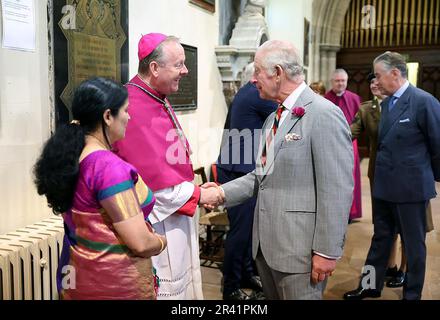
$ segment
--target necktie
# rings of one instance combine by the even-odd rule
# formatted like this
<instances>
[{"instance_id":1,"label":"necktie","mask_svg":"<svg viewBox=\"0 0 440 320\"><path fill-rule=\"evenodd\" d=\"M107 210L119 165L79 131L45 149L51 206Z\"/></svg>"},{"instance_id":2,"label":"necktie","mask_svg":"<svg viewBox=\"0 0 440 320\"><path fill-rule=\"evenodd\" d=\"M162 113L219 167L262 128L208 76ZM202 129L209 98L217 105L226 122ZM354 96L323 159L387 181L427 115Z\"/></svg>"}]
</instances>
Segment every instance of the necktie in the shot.
<instances>
[{"instance_id":1,"label":"necktie","mask_svg":"<svg viewBox=\"0 0 440 320\"><path fill-rule=\"evenodd\" d=\"M272 127L273 135L275 135L279 125L279 122L281 118L282 113L285 109L285 108L282 104L277 108L276 115L274 121L274 123Z\"/></svg>"},{"instance_id":2,"label":"necktie","mask_svg":"<svg viewBox=\"0 0 440 320\"><path fill-rule=\"evenodd\" d=\"M262 162L263 166L265 166L266 162L266 151L269 147L276 133L279 126L280 119L283 112L286 109L282 104L277 108L275 117L271 132L269 134L266 139L266 144L263 150L261 162Z\"/></svg>"},{"instance_id":3,"label":"necktie","mask_svg":"<svg viewBox=\"0 0 440 320\"><path fill-rule=\"evenodd\" d=\"M389 112L394 108L396 101L398 98L394 96L393 95L390 99L388 107Z\"/></svg>"}]
</instances>

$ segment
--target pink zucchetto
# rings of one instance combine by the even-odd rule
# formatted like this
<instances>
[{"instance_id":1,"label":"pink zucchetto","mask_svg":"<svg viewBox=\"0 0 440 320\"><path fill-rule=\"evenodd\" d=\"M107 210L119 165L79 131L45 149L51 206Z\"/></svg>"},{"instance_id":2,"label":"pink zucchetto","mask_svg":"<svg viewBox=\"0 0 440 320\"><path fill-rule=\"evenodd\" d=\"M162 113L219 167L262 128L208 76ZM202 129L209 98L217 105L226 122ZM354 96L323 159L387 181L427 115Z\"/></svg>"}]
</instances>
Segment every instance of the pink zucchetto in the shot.
<instances>
[{"instance_id":1,"label":"pink zucchetto","mask_svg":"<svg viewBox=\"0 0 440 320\"><path fill-rule=\"evenodd\" d=\"M159 46L167 37L166 35L159 33L150 33L143 36L142 37L139 42L138 47L138 53L139 61L143 60L145 58Z\"/></svg>"}]
</instances>

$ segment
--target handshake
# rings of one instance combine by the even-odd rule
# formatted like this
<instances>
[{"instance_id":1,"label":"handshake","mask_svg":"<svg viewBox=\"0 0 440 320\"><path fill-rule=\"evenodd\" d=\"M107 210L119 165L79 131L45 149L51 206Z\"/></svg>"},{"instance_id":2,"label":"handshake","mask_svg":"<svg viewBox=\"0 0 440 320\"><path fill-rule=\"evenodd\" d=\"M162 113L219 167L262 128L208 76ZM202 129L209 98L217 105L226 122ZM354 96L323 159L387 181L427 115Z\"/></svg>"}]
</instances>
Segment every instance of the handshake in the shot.
<instances>
[{"instance_id":1,"label":"handshake","mask_svg":"<svg viewBox=\"0 0 440 320\"><path fill-rule=\"evenodd\" d=\"M223 190L217 184L212 182L209 182L202 185L201 188L200 203L205 209L212 210L216 208L225 202L225 195Z\"/></svg>"}]
</instances>

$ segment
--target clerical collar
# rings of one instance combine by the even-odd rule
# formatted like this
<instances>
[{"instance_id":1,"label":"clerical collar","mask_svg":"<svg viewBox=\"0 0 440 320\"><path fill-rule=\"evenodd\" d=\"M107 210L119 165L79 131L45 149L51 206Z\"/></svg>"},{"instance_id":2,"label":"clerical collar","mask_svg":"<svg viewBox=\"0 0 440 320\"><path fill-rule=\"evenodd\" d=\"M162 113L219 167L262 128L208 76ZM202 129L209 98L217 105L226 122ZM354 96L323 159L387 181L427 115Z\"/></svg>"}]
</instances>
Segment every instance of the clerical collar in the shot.
<instances>
[{"instance_id":1,"label":"clerical collar","mask_svg":"<svg viewBox=\"0 0 440 320\"><path fill-rule=\"evenodd\" d=\"M166 97L167 96L160 93L155 89L148 83L138 74L137 73L137 77L145 86L144 88L148 90L154 97L159 99L160 101L164 101Z\"/></svg>"},{"instance_id":2,"label":"clerical collar","mask_svg":"<svg viewBox=\"0 0 440 320\"><path fill-rule=\"evenodd\" d=\"M345 91L344 89L344 91L340 93L336 93L335 92L336 96L340 97L344 95Z\"/></svg>"}]
</instances>

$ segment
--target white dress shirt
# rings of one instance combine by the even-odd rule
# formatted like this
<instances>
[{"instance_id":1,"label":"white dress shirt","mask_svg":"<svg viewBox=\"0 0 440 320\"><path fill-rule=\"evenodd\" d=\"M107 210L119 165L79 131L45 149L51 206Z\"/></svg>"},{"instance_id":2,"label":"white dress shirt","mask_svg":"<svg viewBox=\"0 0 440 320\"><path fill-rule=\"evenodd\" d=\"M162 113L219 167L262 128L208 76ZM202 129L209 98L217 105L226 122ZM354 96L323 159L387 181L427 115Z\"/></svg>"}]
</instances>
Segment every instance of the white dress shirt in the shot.
<instances>
[{"instance_id":1,"label":"white dress shirt","mask_svg":"<svg viewBox=\"0 0 440 320\"><path fill-rule=\"evenodd\" d=\"M279 122L279 126L281 126L287 115L291 113L291 111L299 97L303 92L307 86L305 82L303 82L300 86L295 89L285 100L282 104L285 108L285 109L281 115L280 121Z\"/></svg>"}]
</instances>

